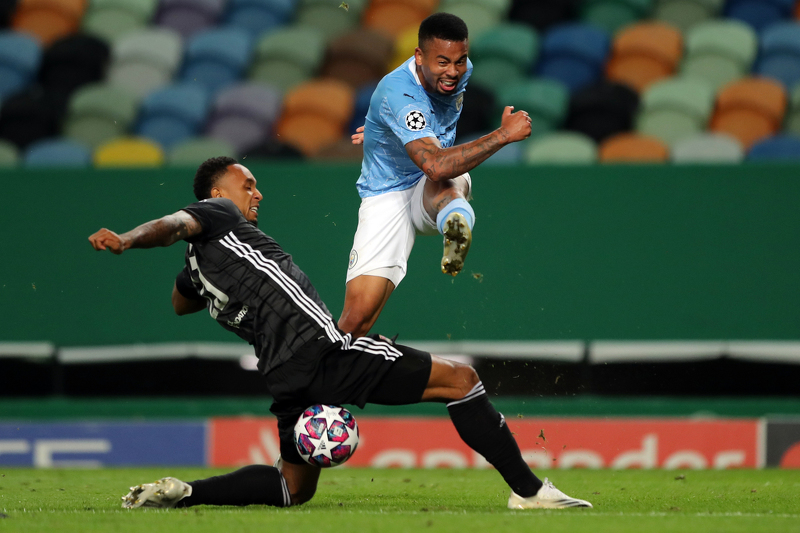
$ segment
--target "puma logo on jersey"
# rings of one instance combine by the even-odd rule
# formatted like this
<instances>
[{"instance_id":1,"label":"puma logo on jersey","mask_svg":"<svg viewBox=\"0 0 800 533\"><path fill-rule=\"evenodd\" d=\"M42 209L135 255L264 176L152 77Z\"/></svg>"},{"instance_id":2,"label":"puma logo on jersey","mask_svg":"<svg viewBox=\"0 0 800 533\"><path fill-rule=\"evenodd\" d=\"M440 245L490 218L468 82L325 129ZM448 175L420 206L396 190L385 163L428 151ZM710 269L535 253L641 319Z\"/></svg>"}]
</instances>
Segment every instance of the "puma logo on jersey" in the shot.
<instances>
[{"instance_id":1,"label":"puma logo on jersey","mask_svg":"<svg viewBox=\"0 0 800 533\"><path fill-rule=\"evenodd\" d=\"M244 305L233 321L228 321L227 324L232 327L239 328L242 320L247 313L249 309L247 305Z\"/></svg>"}]
</instances>

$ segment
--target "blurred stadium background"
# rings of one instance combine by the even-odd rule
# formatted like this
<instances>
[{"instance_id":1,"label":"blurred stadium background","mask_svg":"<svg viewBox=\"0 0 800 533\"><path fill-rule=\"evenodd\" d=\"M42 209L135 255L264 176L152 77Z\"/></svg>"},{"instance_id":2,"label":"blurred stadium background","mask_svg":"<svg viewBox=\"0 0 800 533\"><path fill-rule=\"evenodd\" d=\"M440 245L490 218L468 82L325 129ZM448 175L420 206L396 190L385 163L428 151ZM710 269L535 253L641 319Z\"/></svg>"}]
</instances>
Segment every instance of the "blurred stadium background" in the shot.
<instances>
[{"instance_id":1,"label":"blurred stadium background","mask_svg":"<svg viewBox=\"0 0 800 533\"><path fill-rule=\"evenodd\" d=\"M253 170L266 197L262 226L296 258L337 317L344 294L343 278L359 205L354 185L362 152L348 138L362 122L376 81L413 54L419 22L434 11L454 12L468 23L474 72L466 95L458 143L496 128L503 105L513 105L532 114L534 133L528 141L506 147L476 170L475 206L480 220L468 270L453 280L438 273L439 241L420 238L404 283L375 328L406 343L474 363L532 462L539 467L800 467L800 163L800 3L790 0L19 0L0 0L0 181L3 185L3 254L0 269L0 465L228 465L273 460L276 450L268 397L249 350L201 315L179 319L171 314L168 295L184 254L176 247L115 257L91 252L85 238L101 226L123 230L191 203L190 179L197 164L213 155L235 155ZM366 440L354 463L388 466L482 466L460 443L437 405L356 412ZM175 454L136 449L132 434L191 443ZM432 417L409 427L398 415Z\"/></svg>"}]
</instances>

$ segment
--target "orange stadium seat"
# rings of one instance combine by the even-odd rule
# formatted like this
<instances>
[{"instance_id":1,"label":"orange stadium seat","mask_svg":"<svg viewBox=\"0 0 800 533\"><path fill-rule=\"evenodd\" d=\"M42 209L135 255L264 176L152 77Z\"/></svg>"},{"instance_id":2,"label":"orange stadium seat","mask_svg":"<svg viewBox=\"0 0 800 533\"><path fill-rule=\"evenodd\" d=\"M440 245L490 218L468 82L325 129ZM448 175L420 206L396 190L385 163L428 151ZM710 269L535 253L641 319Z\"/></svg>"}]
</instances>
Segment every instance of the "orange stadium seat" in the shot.
<instances>
[{"instance_id":1,"label":"orange stadium seat","mask_svg":"<svg viewBox=\"0 0 800 533\"><path fill-rule=\"evenodd\" d=\"M657 22L645 22L629 26L619 32L614 40L611 57L606 66L607 79L627 84L639 92L641 92L654 82L674 73L683 53L683 40L680 31L670 25Z\"/></svg>"},{"instance_id":2,"label":"orange stadium seat","mask_svg":"<svg viewBox=\"0 0 800 533\"><path fill-rule=\"evenodd\" d=\"M383 32L393 40L397 39L405 30L412 27L417 28L424 19L433 12L435 6L428 0L418 0L414 1L408 0L378 0L372 2L363 17L363 26Z\"/></svg>"},{"instance_id":3,"label":"orange stadium seat","mask_svg":"<svg viewBox=\"0 0 800 533\"><path fill-rule=\"evenodd\" d=\"M657 138L630 133L621 133L605 140L599 147L599 161L605 163L654 163L666 162L669 157L669 148Z\"/></svg>"},{"instance_id":4,"label":"orange stadium seat","mask_svg":"<svg viewBox=\"0 0 800 533\"><path fill-rule=\"evenodd\" d=\"M32 34L38 38L44 45L48 45L60 38L77 32L87 5L87 0L21 0L13 19L12 25L14 29Z\"/></svg>"},{"instance_id":5,"label":"orange stadium seat","mask_svg":"<svg viewBox=\"0 0 800 533\"><path fill-rule=\"evenodd\" d=\"M787 96L781 83L768 78L747 78L727 85L718 94L715 111L711 121L710 129L715 132L729 134L739 140L746 150L757 141L773 134L780 129L787 106Z\"/></svg>"},{"instance_id":6,"label":"orange stadium seat","mask_svg":"<svg viewBox=\"0 0 800 533\"><path fill-rule=\"evenodd\" d=\"M329 44L326 59L322 69L322 75L342 80L355 89L365 84L379 79L385 74L393 52L393 44L391 39L383 33L372 29L360 28L338 38Z\"/></svg>"},{"instance_id":7,"label":"orange stadium seat","mask_svg":"<svg viewBox=\"0 0 800 533\"><path fill-rule=\"evenodd\" d=\"M342 137L351 118L354 107L355 91L347 84L339 80L329 78L311 81L298 86L286 95L282 115L277 124L275 130L281 141L296 147L306 155L313 155L325 146L332 144Z\"/></svg>"}]
</instances>

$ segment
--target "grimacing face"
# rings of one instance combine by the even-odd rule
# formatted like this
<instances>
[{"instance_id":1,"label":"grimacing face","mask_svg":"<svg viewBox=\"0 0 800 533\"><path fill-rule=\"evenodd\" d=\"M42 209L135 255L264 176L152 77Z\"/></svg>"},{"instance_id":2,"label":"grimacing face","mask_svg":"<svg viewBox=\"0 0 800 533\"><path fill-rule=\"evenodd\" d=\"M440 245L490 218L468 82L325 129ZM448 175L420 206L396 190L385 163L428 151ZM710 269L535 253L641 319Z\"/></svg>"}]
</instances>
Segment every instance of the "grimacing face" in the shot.
<instances>
[{"instance_id":1,"label":"grimacing face","mask_svg":"<svg viewBox=\"0 0 800 533\"><path fill-rule=\"evenodd\" d=\"M257 226L259 204L263 197L256 187L256 181L250 170L240 164L227 166L227 170L211 190L211 198L217 198L221 197L231 199L248 221Z\"/></svg>"},{"instance_id":2,"label":"grimacing face","mask_svg":"<svg viewBox=\"0 0 800 533\"><path fill-rule=\"evenodd\" d=\"M426 91L446 95L454 95L460 80L467 71L468 40L460 41L448 41L437 38L433 38L424 43L424 48L415 48L415 59L418 75L422 84Z\"/></svg>"}]
</instances>

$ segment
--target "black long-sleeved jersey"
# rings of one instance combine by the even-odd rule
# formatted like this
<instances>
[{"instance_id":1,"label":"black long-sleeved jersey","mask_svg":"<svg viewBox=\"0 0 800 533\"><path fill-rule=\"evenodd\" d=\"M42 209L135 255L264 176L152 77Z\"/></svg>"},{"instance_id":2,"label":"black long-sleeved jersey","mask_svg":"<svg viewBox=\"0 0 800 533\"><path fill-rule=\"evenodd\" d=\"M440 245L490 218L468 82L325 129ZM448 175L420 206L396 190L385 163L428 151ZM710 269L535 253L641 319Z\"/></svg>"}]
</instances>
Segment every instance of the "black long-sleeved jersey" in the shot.
<instances>
[{"instance_id":1,"label":"black long-sleeved jersey","mask_svg":"<svg viewBox=\"0 0 800 533\"><path fill-rule=\"evenodd\" d=\"M206 298L209 313L223 327L255 346L260 371L265 374L273 368L286 361L307 342L324 336L332 343L350 344L337 327L330 313L307 277L275 241L246 220L232 201L222 198L214 198L192 204L183 209L198 220L202 228L201 234L187 238L186 265L176 284L181 294L188 298ZM186 275L191 281L191 287L186 282Z\"/></svg>"}]
</instances>

